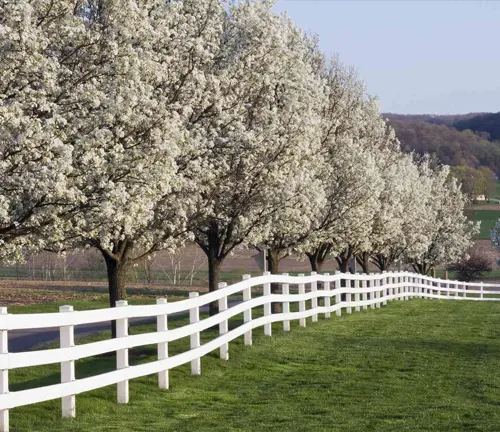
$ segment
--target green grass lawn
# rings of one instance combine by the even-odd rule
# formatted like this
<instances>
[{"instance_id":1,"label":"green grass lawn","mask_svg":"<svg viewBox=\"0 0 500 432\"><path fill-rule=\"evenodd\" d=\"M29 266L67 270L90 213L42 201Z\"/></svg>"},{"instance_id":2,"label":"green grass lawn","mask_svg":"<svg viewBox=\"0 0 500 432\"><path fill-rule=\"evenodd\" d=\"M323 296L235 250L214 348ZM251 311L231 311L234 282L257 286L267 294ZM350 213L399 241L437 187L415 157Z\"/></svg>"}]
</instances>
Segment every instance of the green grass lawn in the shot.
<instances>
[{"instance_id":1,"label":"green grass lawn","mask_svg":"<svg viewBox=\"0 0 500 432\"><path fill-rule=\"evenodd\" d=\"M11 431L332 431L495 431L500 427L500 304L425 300L413 300L408 302L394 302L383 308L325 320L300 328L293 322L291 334L282 333L280 325L274 326L272 338L262 336L263 329L255 329L253 347L244 347L241 340L230 343L230 361L224 362L214 353L202 358L202 376L190 376L189 364L170 371L171 390L159 391L155 376L141 378L130 382L130 405L116 405L114 386L76 396L77 416L74 420L60 419L60 400L11 410ZM58 382L59 367L45 366L11 371L11 391ZM114 369L114 357L100 357L77 361L78 378ZM130 351L131 365L155 359L155 346ZM185 350L189 341L183 340L171 345L171 354ZM204 340L215 334L209 331L201 336ZM184 324L183 320L172 321L172 326ZM139 331L151 331L153 327L143 326Z\"/></svg>"},{"instance_id":2,"label":"green grass lawn","mask_svg":"<svg viewBox=\"0 0 500 432\"><path fill-rule=\"evenodd\" d=\"M477 238L482 239L490 239L489 234L491 230L494 226L500 217L500 211L492 210L468 210L464 213L473 221L481 221L480 233Z\"/></svg>"}]
</instances>

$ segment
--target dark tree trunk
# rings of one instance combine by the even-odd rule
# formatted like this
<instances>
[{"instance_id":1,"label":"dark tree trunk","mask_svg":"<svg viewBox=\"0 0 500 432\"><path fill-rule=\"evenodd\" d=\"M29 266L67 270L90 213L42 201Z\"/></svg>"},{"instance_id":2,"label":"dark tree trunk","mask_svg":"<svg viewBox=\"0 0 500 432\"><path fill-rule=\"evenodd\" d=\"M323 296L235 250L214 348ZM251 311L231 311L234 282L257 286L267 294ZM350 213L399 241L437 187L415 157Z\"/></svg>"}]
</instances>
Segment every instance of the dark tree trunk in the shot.
<instances>
[{"instance_id":1,"label":"dark tree trunk","mask_svg":"<svg viewBox=\"0 0 500 432\"><path fill-rule=\"evenodd\" d=\"M425 263L412 263L412 266L414 270L418 273L423 275L427 275L431 267Z\"/></svg>"},{"instance_id":2,"label":"dark tree trunk","mask_svg":"<svg viewBox=\"0 0 500 432\"><path fill-rule=\"evenodd\" d=\"M370 255L366 252L364 252L357 256L356 255L356 260L361 267L362 267L363 273L369 274L369 259Z\"/></svg>"},{"instance_id":3,"label":"dark tree trunk","mask_svg":"<svg viewBox=\"0 0 500 432\"><path fill-rule=\"evenodd\" d=\"M386 256L388 255L379 254L375 254L372 258L375 265L379 268L380 272L387 271L390 267L395 261L395 259L394 255Z\"/></svg>"},{"instance_id":4,"label":"dark tree trunk","mask_svg":"<svg viewBox=\"0 0 500 432\"><path fill-rule=\"evenodd\" d=\"M319 246L311 252L306 253L311 265L311 270L319 273L322 271L323 265L327 257L331 250L332 244L324 243Z\"/></svg>"},{"instance_id":5,"label":"dark tree trunk","mask_svg":"<svg viewBox=\"0 0 500 432\"><path fill-rule=\"evenodd\" d=\"M217 257L217 251L209 248L209 252L207 255L209 274L209 293L218 290L218 285L220 281L220 271L223 261L224 260ZM216 315L219 311L218 302L210 302L209 309L210 316Z\"/></svg>"},{"instance_id":6,"label":"dark tree trunk","mask_svg":"<svg viewBox=\"0 0 500 432\"><path fill-rule=\"evenodd\" d=\"M312 272L313 271L320 272L321 270L322 263L320 263L318 257L316 253L306 253L307 256L310 262Z\"/></svg>"},{"instance_id":7,"label":"dark tree trunk","mask_svg":"<svg viewBox=\"0 0 500 432\"><path fill-rule=\"evenodd\" d=\"M350 250L345 250L339 255L335 257L336 260L338 264L340 272L343 273L348 273L349 269L348 270L348 265L352 255L349 251ZM342 279L341 282L341 286L344 287L351 283L349 280ZM345 301L346 299L346 294L342 294L341 297L341 301Z\"/></svg>"},{"instance_id":8,"label":"dark tree trunk","mask_svg":"<svg viewBox=\"0 0 500 432\"><path fill-rule=\"evenodd\" d=\"M102 251L106 264L108 279L108 286L110 307L115 307L117 301L126 299L126 267L121 259L115 258ZM112 337L116 338L116 321L112 321Z\"/></svg>"},{"instance_id":9,"label":"dark tree trunk","mask_svg":"<svg viewBox=\"0 0 500 432\"><path fill-rule=\"evenodd\" d=\"M279 264L281 260L280 251L267 250L267 255L268 271L272 274L279 274ZM271 283L271 294L279 294L279 283ZM271 308L271 313L280 313L280 303L272 303Z\"/></svg>"},{"instance_id":10,"label":"dark tree trunk","mask_svg":"<svg viewBox=\"0 0 500 432\"><path fill-rule=\"evenodd\" d=\"M335 258L338 264L340 272L343 273L347 273L348 271L348 266L350 258L348 258L339 256Z\"/></svg>"}]
</instances>

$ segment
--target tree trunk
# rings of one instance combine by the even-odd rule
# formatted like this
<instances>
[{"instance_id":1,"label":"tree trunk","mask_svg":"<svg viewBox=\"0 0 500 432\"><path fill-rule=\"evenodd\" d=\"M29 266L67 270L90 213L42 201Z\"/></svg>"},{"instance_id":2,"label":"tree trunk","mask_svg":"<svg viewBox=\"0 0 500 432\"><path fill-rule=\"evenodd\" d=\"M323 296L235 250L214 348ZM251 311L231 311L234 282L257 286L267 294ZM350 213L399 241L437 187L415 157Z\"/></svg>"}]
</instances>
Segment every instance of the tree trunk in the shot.
<instances>
[{"instance_id":1,"label":"tree trunk","mask_svg":"<svg viewBox=\"0 0 500 432\"><path fill-rule=\"evenodd\" d=\"M207 255L208 264L209 272L209 293L218 290L218 285L220 281L220 270L224 259L219 259L216 255L216 250L211 249L209 245L209 252ZM210 303L209 308L209 312L210 316L216 315L219 311L219 307L217 301Z\"/></svg>"},{"instance_id":2,"label":"tree trunk","mask_svg":"<svg viewBox=\"0 0 500 432\"><path fill-rule=\"evenodd\" d=\"M279 264L281 259L279 251L274 251L270 249L267 251L267 255L268 271L272 274L279 274ZM271 308L271 313L280 313L281 309L279 303L272 303ZM271 283L271 294L279 294L279 283Z\"/></svg>"},{"instance_id":3,"label":"tree trunk","mask_svg":"<svg viewBox=\"0 0 500 432\"><path fill-rule=\"evenodd\" d=\"M430 269L430 266L425 263L412 263L412 266L414 270L418 273L423 275L427 275Z\"/></svg>"},{"instance_id":4,"label":"tree trunk","mask_svg":"<svg viewBox=\"0 0 500 432\"><path fill-rule=\"evenodd\" d=\"M108 279L108 286L110 307L115 307L117 301L126 299L126 267L120 259L117 259L103 252L103 254L106 264ZM112 338L116 338L116 321L112 321Z\"/></svg>"},{"instance_id":5,"label":"tree trunk","mask_svg":"<svg viewBox=\"0 0 500 432\"><path fill-rule=\"evenodd\" d=\"M342 273L346 273L348 272L348 268L349 258L339 256L335 258L338 264L340 272Z\"/></svg>"},{"instance_id":6,"label":"tree trunk","mask_svg":"<svg viewBox=\"0 0 500 432\"><path fill-rule=\"evenodd\" d=\"M324 261L320 259L319 255L316 250L314 253L306 253L307 256L310 262L311 267L311 271L314 271L320 273L323 265Z\"/></svg>"},{"instance_id":7,"label":"tree trunk","mask_svg":"<svg viewBox=\"0 0 500 432\"><path fill-rule=\"evenodd\" d=\"M356 255L356 259L359 265L362 267L363 273L368 274L369 274L369 254L366 252L364 252L357 256Z\"/></svg>"}]
</instances>

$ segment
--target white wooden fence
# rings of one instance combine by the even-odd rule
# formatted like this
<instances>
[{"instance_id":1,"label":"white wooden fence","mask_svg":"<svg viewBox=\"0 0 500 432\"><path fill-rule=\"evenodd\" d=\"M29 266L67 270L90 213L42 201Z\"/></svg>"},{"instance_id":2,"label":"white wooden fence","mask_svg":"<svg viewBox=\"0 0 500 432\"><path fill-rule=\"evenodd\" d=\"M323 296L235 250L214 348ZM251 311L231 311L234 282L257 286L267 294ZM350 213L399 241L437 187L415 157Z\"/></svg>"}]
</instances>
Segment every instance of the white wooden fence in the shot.
<instances>
[{"instance_id":1,"label":"white wooden fence","mask_svg":"<svg viewBox=\"0 0 500 432\"><path fill-rule=\"evenodd\" d=\"M72 306L62 306L59 313L33 314L7 314L7 308L0 308L0 432L9 431L9 409L58 398L62 399L62 417L75 417L75 395L117 383L117 403L127 403L129 399L128 384L131 379L157 373L159 387L167 390L169 386L169 369L190 362L192 374L199 375L201 371L201 357L216 349L220 349L220 359L229 360L229 342L243 335L245 345L252 345L252 329L263 326L265 335L272 336L272 323L283 322L283 331L290 331L290 320L299 320L300 326L306 326L306 318L311 317L314 323L322 313L328 319L334 311L338 315L370 308L379 308L391 301L415 298L485 301L500 301L500 285L461 282L431 278L407 272L389 272L380 274L317 274L293 276L265 274L259 277L243 276L243 281L229 286L221 282L218 291L201 295L191 291L189 299L170 303L165 299L158 299L156 305L128 306L126 301L119 302L116 308L73 312ZM13 392L8 391L9 369L60 363L61 383L43 387ZM60 327L60 348L16 353L8 353L8 331ZM75 360L116 351L116 371L75 380ZM117 338L79 345L74 344L74 326L117 320ZM157 344L158 359L150 363L128 366L128 349L151 344ZM157 331L152 333L128 335L128 319L140 317L157 317ZM189 310L190 324L169 330L167 324L169 315ZM168 343L188 336L190 337L190 350L170 357L168 351ZM215 301L219 302L219 311L217 315L200 320L200 307ZM219 337L200 345L200 331L219 325ZM244 317L241 325L229 331L228 319L242 313ZM228 296L243 294L243 301L228 307ZM264 316L252 319L252 308L264 306ZM282 313L271 314L271 303L282 303ZM252 288L263 286L263 295L252 297ZM271 293L271 283L280 283L281 293ZM291 312L290 303L298 303L298 312ZM311 305L310 310L306 307L308 300ZM323 299L321 307L317 299Z\"/></svg>"}]
</instances>

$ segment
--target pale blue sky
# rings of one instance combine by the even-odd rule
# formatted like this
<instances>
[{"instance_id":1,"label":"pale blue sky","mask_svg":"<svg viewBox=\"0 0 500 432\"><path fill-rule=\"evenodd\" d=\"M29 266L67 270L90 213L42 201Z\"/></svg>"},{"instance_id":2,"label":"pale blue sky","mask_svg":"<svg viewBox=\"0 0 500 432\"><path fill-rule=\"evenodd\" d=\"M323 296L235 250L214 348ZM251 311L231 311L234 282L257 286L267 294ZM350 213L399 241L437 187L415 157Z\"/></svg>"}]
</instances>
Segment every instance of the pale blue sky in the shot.
<instances>
[{"instance_id":1,"label":"pale blue sky","mask_svg":"<svg viewBox=\"0 0 500 432\"><path fill-rule=\"evenodd\" d=\"M381 109L385 112L408 113L461 113L487 111L500 112L500 1L486 0L465 1L399 0L386 1L372 0L277 0L275 11L286 11L297 24L304 29L319 35L323 51L329 54L338 54L344 63L354 66L365 83L369 92L380 97Z\"/></svg>"}]
</instances>

